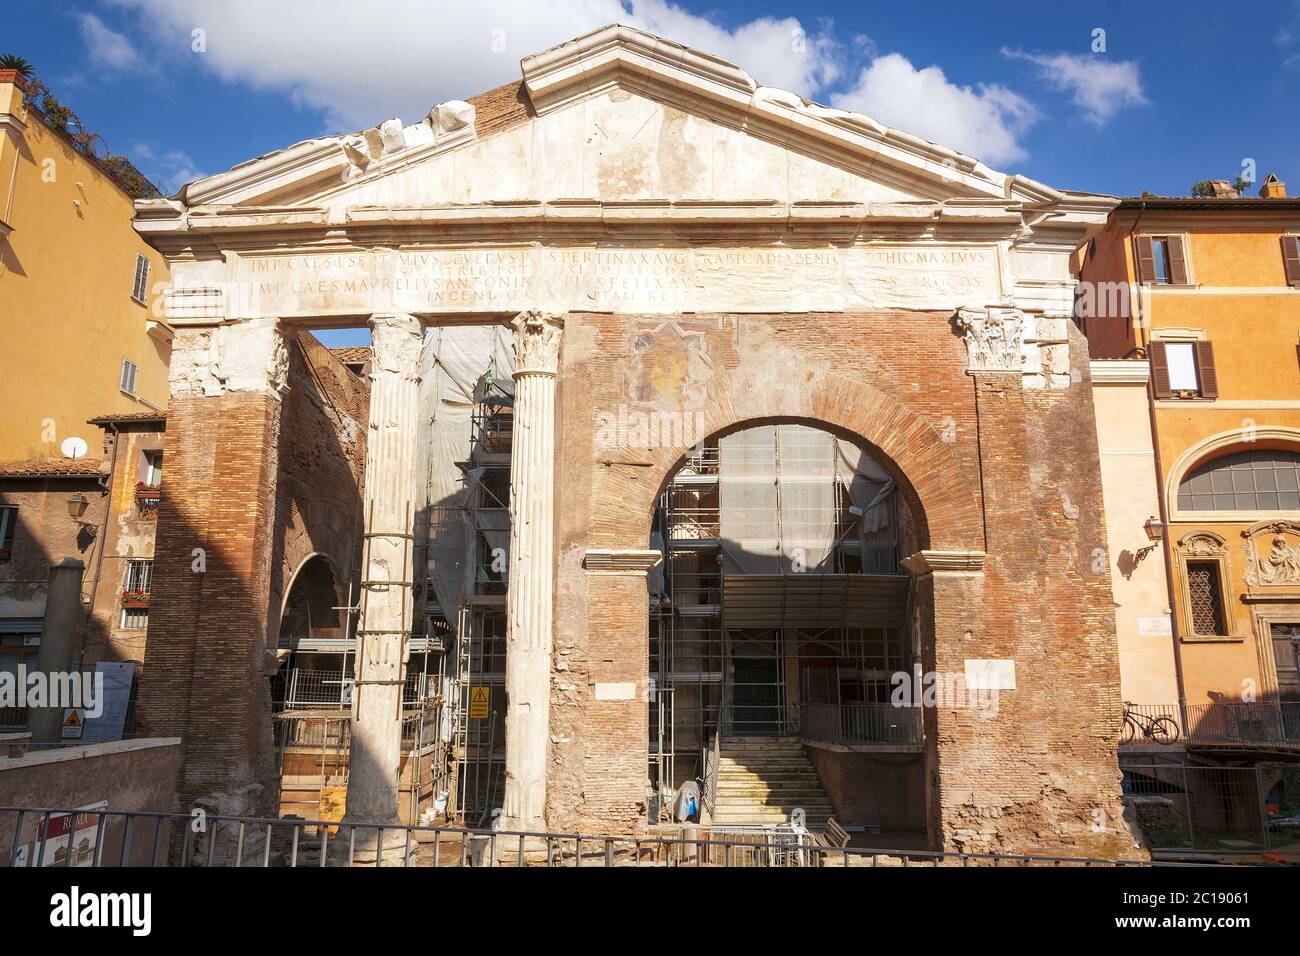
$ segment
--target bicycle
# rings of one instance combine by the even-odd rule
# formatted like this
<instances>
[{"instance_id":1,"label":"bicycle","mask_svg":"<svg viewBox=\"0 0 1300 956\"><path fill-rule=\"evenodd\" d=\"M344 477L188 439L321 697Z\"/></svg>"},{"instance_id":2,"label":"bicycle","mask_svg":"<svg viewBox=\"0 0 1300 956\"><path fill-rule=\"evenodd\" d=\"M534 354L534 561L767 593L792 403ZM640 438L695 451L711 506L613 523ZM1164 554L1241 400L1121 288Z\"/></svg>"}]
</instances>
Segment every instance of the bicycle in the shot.
<instances>
[{"instance_id":1,"label":"bicycle","mask_svg":"<svg viewBox=\"0 0 1300 956\"><path fill-rule=\"evenodd\" d=\"M1179 736L1178 723L1171 717L1165 715L1151 716L1139 713L1130 702L1124 702L1123 725L1120 742L1124 744L1134 743L1140 733L1143 739L1166 745L1176 742Z\"/></svg>"}]
</instances>

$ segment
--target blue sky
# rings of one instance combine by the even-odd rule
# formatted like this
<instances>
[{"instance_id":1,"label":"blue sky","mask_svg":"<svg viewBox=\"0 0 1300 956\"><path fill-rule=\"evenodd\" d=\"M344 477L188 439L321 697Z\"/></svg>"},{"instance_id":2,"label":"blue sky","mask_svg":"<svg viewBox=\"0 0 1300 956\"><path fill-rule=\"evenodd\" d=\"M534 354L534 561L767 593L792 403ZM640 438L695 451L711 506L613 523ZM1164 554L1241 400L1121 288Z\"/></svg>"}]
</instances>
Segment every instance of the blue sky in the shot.
<instances>
[{"instance_id":1,"label":"blue sky","mask_svg":"<svg viewBox=\"0 0 1300 956\"><path fill-rule=\"evenodd\" d=\"M1039 2L913 4L816 0L718 4L656 0L315 0L311 3L276 0L101 0L84 3L16 0L0 48L30 59L41 78L119 153L126 154L167 193L193 179L312 136L367 127L395 114L412 123L439 101L468 96L519 77L519 58L617 19L736 61L764 84L793 90L818 101L852 109L1055 186L1116 194L1185 194L1196 179L1234 177L1250 159L1259 178L1274 171L1300 194L1300 0L1273 0L1245 5L1161 2L1073 5Z\"/></svg>"}]
</instances>

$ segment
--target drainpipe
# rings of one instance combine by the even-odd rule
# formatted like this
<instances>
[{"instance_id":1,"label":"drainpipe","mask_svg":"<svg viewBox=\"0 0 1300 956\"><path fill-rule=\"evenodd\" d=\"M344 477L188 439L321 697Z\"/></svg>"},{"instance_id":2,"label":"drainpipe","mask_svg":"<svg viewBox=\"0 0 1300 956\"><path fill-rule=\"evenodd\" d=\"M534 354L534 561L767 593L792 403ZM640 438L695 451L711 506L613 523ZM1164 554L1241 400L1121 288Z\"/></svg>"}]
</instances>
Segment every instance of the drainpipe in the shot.
<instances>
[{"instance_id":1,"label":"drainpipe","mask_svg":"<svg viewBox=\"0 0 1300 956\"><path fill-rule=\"evenodd\" d=\"M1180 630L1176 608L1173 549L1171 540L1172 532L1166 495L1153 376L1148 374L1148 406L1150 426L1152 436L1159 516L1164 529L1161 541L1165 567L1165 576L1170 615L1171 632L1180 724L1185 738L1189 737L1189 729ZM1150 370L1149 346L1150 342L1149 331L1145 320L1138 323L1139 340ZM1141 309L1141 277L1137 276L1137 293L1133 298L1135 317L1144 320ZM1130 230L1132 243L1136 241L1136 231L1146 210L1146 202L1143 201L1138 214ZM1137 262L1136 248L1133 248L1135 271Z\"/></svg>"},{"instance_id":2,"label":"drainpipe","mask_svg":"<svg viewBox=\"0 0 1300 956\"><path fill-rule=\"evenodd\" d=\"M94 612L107 540L107 532L112 510L112 496L121 437L121 433L116 425L110 423L114 438L110 467L105 490L107 495L102 525L98 534L98 546L94 573L87 605L86 613L81 626L81 635L78 643L81 649L79 662L85 658L85 635Z\"/></svg>"}]
</instances>

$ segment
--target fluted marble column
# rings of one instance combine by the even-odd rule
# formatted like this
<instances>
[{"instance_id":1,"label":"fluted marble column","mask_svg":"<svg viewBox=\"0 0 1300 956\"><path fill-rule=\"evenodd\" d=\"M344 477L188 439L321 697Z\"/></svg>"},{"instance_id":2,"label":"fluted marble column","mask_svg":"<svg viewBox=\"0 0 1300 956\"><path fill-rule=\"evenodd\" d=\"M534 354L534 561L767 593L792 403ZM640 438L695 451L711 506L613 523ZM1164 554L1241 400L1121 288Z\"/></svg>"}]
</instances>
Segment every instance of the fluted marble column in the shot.
<instances>
[{"instance_id":1,"label":"fluted marble column","mask_svg":"<svg viewBox=\"0 0 1300 956\"><path fill-rule=\"evenodd\" d=\"M353 702L350 763L345 822L396 824L401 736L401 696L411 625L413 588L412 517L415 504L418 421L418 370L423 331L418 320L407 314L377 314L370 319L373 352L366 461L364 517L366 533L360 625L357 636L356 685ZM358 854L373 849L374 836L357 833Z\"/></svg>"},{"instance_id":2,"label":"fluted marble column","mask_svg":"<svg viewBox=\"0 0 1300 956\"><path fill-rule=\"evenodd\" d=\"M532 311L522 313L514 319L515 392L511 474L511 535L510 539L506 671L506 754L503 829L544 830L553 610L555 451L555 396L559 349L564 317Z\"/></svg>"}]
</instances>

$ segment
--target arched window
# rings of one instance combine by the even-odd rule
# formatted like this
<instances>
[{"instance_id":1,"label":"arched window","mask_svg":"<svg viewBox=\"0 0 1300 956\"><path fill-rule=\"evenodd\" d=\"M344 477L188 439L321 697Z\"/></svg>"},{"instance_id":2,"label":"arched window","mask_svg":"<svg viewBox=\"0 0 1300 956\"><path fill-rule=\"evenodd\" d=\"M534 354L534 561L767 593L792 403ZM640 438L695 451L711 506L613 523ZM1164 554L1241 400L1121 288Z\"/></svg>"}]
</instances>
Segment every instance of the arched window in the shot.
<instances>
[{"instance_id":1,"label":"arched window","mask_svg":"<svg viewBox=\"0 0 1300 956\"><path fill-rule=\"evenodd\" d=\"M1216 458L1195 468L1180 482L1176 506L1183 511L1265 511L1294 510L1300 508L1300 453L1280 450L1255 450L1235 453Z\"/></svg>"}]
</instances>

